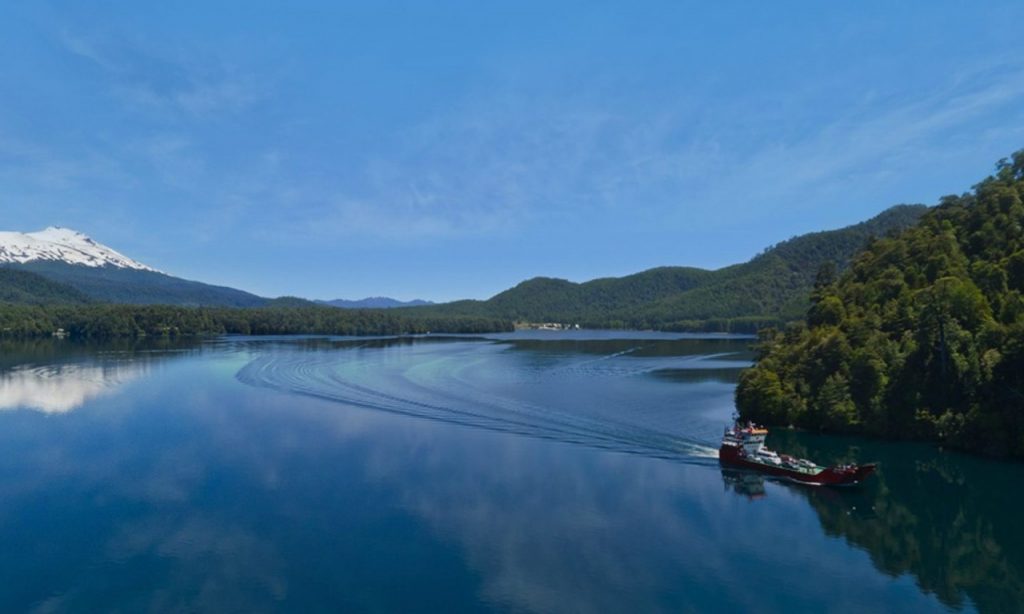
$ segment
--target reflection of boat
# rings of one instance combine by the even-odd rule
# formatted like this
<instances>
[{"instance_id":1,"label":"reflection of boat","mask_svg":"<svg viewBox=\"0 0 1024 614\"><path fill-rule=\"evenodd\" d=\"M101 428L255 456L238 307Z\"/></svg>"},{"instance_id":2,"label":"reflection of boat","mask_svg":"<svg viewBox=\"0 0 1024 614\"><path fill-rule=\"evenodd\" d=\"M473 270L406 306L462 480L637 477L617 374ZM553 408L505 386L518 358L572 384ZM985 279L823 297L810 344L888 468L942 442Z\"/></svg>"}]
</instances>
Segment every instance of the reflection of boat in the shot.
<instances>
[{"instance_id":1,"label":"reflection of boat","mask_svg":"<svg viewBox=\"0 0 1024 614\"><path fill-rule=\"evenodd\" d=\"M762 476L755 473L737 470L727 469L723 467L722 472L723 481L727 488L752 500L766 496L764 480Z\"/></svg>"},{"instance_id":2,"label":"reflection of boat","mask_svg":"<svg viewBox=\"0 0 1024 614\"><path fill-rule=\"evenodd\" d=\"M721 463L752 469L769 475L781 477L797 482L815 485L851 485L861 482L875 471L877 464L853 465L839 465L823 467L811 461L777 453L764 447L764 440L768 433L767 429L749 423L745 426L738 423L725 430L719 452L719 459Z\"/></svg>"},{"instance_id":3,"label":"reflection of boat","mask_svg":"<svg viewBox=\"0 0 1024 614\"><path fill-rule=\"evenodd\" d=\"M862 520L877 519L874 507L874 499L867 495L866 489L812 489L802 488L799 483L781 478L776 481L778 488L787 488L806 496L818 510L839 510L836 514L845 517L855 517ZM723 464L720 468L725 490L741 495L752 501L767 497L766 476L758 471L735 468Z\"/></svg>"}]
</instances>

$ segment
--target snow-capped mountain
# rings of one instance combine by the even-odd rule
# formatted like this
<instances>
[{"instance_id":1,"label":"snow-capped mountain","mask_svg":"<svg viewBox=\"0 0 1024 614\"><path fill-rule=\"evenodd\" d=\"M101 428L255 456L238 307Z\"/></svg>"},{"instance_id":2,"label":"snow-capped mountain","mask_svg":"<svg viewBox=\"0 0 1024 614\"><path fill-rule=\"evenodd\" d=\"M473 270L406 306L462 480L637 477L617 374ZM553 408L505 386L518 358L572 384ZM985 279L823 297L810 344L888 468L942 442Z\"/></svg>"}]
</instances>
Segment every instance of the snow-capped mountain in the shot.
<instances>
[{"instance_id":1,"label":"snow-capped mountain","mask_svg":"<svg viewBox=\"0 0 1024 614\"><path fill-rule=\"evenodd\" d=\"M269 303L267 299L236 289L173 277L130 258L74 230L50 226L43 231L28 233L0 231L0 268L7 272L18 270L37 275L59 285L68 286L71 295L77 293L93 301L106 303L189 305L244 307L261 306ZM32 294L33 284L29 278L7 276L7 294ZM44 294L52 298L57 290L50 287ZM3 296L4 280L0 278L0 296Z\"/></svg>"},{"instance_id":2,"label":"snow-capped mountain","mask_svg":"<svg viewBox=\"0 0 1024 614\"><path fill-rule=\"evenodd\" d=\"M49 227L44 230L30 233L10 232L0 231L0 263L21 264L38 261L52 261L91 267L101 267L110 266L123 269L133 269L143 271L160 272L155 269L131 259L112 249L96 242L82 233L69 229L58 227Z\"/></svg>"}]
</instances>

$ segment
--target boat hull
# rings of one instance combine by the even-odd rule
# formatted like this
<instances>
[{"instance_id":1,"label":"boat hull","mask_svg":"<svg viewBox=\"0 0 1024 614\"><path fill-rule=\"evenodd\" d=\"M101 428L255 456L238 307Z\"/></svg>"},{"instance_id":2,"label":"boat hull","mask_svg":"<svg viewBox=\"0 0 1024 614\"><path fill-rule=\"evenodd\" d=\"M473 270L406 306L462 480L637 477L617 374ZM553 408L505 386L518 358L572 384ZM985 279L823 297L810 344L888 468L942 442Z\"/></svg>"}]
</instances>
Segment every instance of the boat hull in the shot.
<instances>
[{"instance_id":1,"label":"boat hull","mask_svg":"<svg viewBox=\"0 0 1024 614\"><path fill-rule=\"evenodd\" d=\"M837 486L858 484L874 472L876 468L876 464L870 464L840 467L836 466L828 467L816 472L806 472L781 466L760 462L745 456L737 446L721 445L719 452L719 459L721 463L744 468L806 484Z\"/></svg>"}]
</instances>

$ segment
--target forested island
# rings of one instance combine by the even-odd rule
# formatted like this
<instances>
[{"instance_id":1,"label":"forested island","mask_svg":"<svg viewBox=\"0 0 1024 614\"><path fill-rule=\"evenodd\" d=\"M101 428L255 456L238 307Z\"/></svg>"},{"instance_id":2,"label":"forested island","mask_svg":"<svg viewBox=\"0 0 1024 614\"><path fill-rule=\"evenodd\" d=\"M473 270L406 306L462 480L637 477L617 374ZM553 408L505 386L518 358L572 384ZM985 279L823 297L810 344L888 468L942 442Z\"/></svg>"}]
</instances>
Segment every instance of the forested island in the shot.
<instances>
[{"instance_id":1,"label":"forested island","mask_svg":"<svg viewBox=\"0 0 1024 614\"><path fill-rule=\"evenodd\" d=\"M965 195L946 197L914 227L895 237L876 238L853 262L849 270L837 277L827 266L820 271L813 290L806 322L761 332L757 365L743 373L735 396L741 418L774 425L792 425L816 430L929 440L989 455L1024 457L1024 177L1024 150L997 164L997 171Z\"/></svg>"}]
</instances>

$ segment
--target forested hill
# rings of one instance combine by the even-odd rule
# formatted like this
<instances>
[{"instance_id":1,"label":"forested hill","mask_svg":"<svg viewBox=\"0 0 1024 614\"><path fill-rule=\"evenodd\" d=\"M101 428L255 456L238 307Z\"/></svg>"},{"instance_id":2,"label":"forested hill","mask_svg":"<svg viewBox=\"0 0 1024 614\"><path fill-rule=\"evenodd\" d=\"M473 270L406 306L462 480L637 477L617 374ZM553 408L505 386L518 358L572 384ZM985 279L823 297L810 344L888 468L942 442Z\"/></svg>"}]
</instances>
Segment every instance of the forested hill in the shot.
<instances>
[{"instance_id":1,"label":"forested hill","mask_svg":"<svg viewBox=\"0 0 1024 614\"><path fill-rule=\"evenodd\" d=\"M749 262L715 270L686 267L662 267L619 278L603 278L581 283L541 277L526 281L485 301L463 301L414 309L421 313L469 315L530 322L560 322L600 328L752 330L762 324L802 317L815 274L824 263L831 263L840 270L845 269L853 255L873 236L882 236L905 229L915 223L927 208L921 205L903 205L891 208L868 221L841 229L799 236L767 249Z\"/></svg>"},{"instance_id":2,"label":"forested hill","mask_svg":"<svg viewBox=\"0 0 1024 614\"><path fill-rule=\"evenodd\" d=\"M40 275L31 272L4 267L0 267L0 303L32 304L36 305L49 304L83 304L90 301L86 296L71 286L50 280Z\"/></svg>"},{"instance_id":3,"label":"forested hill","mask_svg":"<svg viewBox=\"0 0 1024 614\"><path fill-rule=\"evenodd\" d=\"M94 267L62 262L34 261L21 264L9 264L2 267L31 272L63 285L69 286L96 302L106 303L241 307L263 306L269 300L240 290L173 277L156 271L108 266Z\"/></svg>"},{"instance_id":4,"label":"forested hill","mask_svg":"<svg viewBox=\"0 0 1024 614\"><path fill-rule=\"evenodd\" d=\"M1024 154L1024 150L997 165L997 173L978 184L971 193L943 199L940 205L923 216L919 224L897 237L876 239L837 280L822 274L812 293L806 324L763 335L758 364L743 374L737 392L737 404L743 418L771 424L792 424L815 429L934 440L987 454L1024 456L1024 181Z\"/></svg>"},{"instance_id":5,"label":"forested hill","mask_svg":"<svg viewBox=\"0 0 1024 614\"><path fill-rule=\"evenodd\" d=\"M95 339L196 336L232 334L255 335L386 335L444 333L482 333L512 330L512 323L482 318L464 317L445 317L441 318L401 316L386 310L347 310L326 306L269 306L244 308L114 304L13 304L0 302L0 337L30 338L65 334L78 339Z\"/></svg>"}]
</instances>

